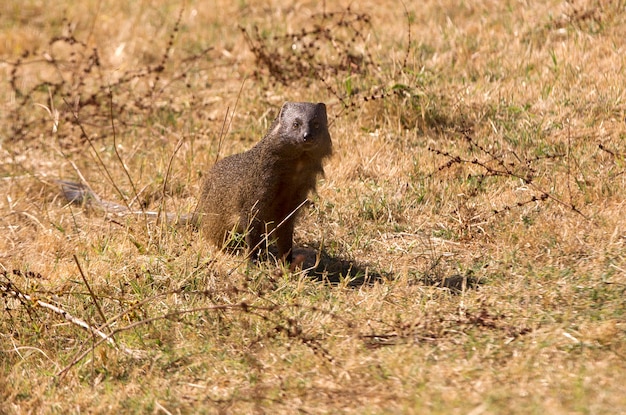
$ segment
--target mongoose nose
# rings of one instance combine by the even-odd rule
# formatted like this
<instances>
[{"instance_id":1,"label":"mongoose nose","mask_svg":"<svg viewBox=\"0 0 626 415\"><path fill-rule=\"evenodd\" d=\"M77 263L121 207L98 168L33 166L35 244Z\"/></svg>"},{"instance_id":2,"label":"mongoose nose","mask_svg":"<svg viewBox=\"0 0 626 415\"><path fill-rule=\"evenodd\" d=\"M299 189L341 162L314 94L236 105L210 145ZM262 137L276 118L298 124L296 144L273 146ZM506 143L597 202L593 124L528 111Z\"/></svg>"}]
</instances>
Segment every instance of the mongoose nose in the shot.
<instances>
[{"instance_id":1,"label":"mongoose nose","mask_svg":"<svg viewBox=\"0 0 626 415\"><path fill-rule=\"evenodd\" d=\"M305 131L303 135L303 137L304 141L308 141L311 137L312 135L309 131Z\"/></svg>"}]
</instances>

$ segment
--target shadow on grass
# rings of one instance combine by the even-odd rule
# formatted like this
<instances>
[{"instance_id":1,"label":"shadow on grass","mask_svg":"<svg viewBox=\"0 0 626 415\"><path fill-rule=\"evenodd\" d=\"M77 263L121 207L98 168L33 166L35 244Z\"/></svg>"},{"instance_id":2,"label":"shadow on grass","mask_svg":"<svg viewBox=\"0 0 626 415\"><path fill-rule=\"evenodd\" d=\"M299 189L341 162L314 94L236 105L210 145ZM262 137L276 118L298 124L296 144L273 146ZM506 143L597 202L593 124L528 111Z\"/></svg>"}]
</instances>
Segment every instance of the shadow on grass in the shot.
<instances>
[{"instance_id":1,"label":"shadow on grass","mask_svg":"<svg viewBox=\"0 0 626 415\"><path fill-rule=\"evenodd\" d=\"M343 283L351 287L355 287L393 280L394 276L388 273L381 272L370 264L331 256L325 251L312 248L295 248L293 257L295 262L311 277L335 285ZM480 281L469 271L466 275L456 274L443 277L439 277L429 274L422 275L414 282L428 286L437 287L449 290L452 294L458 294L469 289L475 289L479 287Z\"/></svg>"},{"instance_id":2,"label":"shadow on grass","mask_svg":"<svg viewBox=\"0 0 626 415\"><path fill-rule=\"evenodd\" d=\"M305 270L308 276L335 285L344 283L351 287L357 287L365 285L371 285L378 281L383 281L392 278L390 275L382 274L374 269L371 265L352 260L347 260L329 255L326 251L312 248L295 248L293 254L294 262L299 263L301 269Z\"/></svg>"},{"instance_id":3,"label":"shadow on grass","mask_svg":"<svg viewBox=\"0 0 626 415\"><path fill-rule=\"evenodd\" d=\"M479 279L474 276L470 271L464 275L459 274L455 274L440 278L432 276L425 276L420 279L420 283L429 286L444 288L450 290L451 293L455 294L459 294L469 289L477 289L481 283Z\"/></svg>"},{"instance_id":4,"label":"shadow on grass","mask_svg":"<svg viewBox=\"0 0 626 415\"><path fill-rule=\"evenodd\" d=\"M294 261L300 264L300 268L306 271L310 277L336 285L344 283L351 287L357 287L393 280L394 275L378 271L375 267L369 264L332 256L322 249L321 251L313 248L294 248ZM453 294L459 294L469 289L477 289L481 282L471 271L464 275L454 274L443 277L437 277L431 274L425 274L416 279L415 283L449 290Z\"/></svg>"}]
</instances>

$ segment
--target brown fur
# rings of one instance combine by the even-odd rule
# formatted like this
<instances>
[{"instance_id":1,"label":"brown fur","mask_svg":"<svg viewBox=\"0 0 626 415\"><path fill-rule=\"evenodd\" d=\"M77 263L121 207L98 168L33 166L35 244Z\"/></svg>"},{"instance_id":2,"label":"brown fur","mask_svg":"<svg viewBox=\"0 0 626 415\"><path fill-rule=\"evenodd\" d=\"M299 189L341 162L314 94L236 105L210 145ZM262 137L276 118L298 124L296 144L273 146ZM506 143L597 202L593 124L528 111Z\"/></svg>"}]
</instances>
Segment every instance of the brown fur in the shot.
<instances>
[{"instance_id":1,"label":"brown fur","mask_svg":"<svg viewBox=\"0 0 626 415\"><path fill-rule=\"evenodd\" d=\"M322 160L332 154L332 145L327 123L326 106L322 103L297 103L287 102L263 139L248 151L225 158L217 162L208 172L204 181L196 215L206 237L218 246L222 246L231 230L244 233L249 257L254 260L265 249L267 240L276 240L279 258L284 261L291 262L293 233L296 210L306 199L309 192L315 190L317 177L323 174Z\"/></svg>"}]
</instances>

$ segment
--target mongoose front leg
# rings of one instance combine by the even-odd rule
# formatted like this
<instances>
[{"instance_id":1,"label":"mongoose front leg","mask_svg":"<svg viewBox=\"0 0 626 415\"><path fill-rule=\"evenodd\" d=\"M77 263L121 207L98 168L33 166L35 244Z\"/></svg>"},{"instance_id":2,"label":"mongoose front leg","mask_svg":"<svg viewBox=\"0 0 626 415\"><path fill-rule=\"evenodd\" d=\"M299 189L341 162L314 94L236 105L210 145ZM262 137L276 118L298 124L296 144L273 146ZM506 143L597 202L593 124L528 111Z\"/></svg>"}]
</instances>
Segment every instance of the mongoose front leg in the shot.
<instances>
[{"instance_id":1,"label":"mongoose front leg","mask_svg":"<svg viewBox=\"0 0 626 415\"><path fill-rule=\"evenodd\" d=\"M264 232L262 224L256 219L251 225L247 231L245 238L247 252L247 256L250 261L255 261L260 259L263 253L267 248L267 241L264 236Z\"/></svg>"},{"instance_id":2,"label":"mongoose front leg","mask_svg":"<svg viewBox=\"0 0 626 415\"><path fill-rule=\"evenodd\" d=\"M293 230L294 232L294 218L288 220L284 223L278 228L276 230L278 254L279 259L284 263L292 263Z\"/></svg>"}]
</instances>

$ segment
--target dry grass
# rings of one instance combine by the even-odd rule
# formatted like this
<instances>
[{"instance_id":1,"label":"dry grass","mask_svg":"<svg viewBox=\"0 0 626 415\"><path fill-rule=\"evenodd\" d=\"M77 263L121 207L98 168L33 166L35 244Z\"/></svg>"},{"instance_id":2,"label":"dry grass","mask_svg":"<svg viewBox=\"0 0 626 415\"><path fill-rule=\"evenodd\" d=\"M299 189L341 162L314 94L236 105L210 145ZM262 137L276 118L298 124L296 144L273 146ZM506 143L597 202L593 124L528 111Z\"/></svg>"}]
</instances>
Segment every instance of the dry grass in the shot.
<instances>
[{"instance_id":1,"label":"dry grass","mask_svg":"<svg viewBox=\"0 0 626 415\"><path fill-rule=\"evenodd\" d=\"M276 413L605 414L626 412L626 241L625 4L607 1L540 2L444 1L407 4L409 16L399 1L326 5L327 11L342 12L322 19L319 2L211 2L203 4L128 2L88 1L54 5L35 1L10 1L0 16L0 99L0 272L2 317L0 323L0 413ZM325 101L329 108L335 153L296 231L296 245L322 254L319 272L291 273L270 263L251 267L239 256L213 250L197 233L136 217L112 218L63 203L53 179L78 180L79 172L102 197L142 208L183 213L193 209L202 174L217 157L245 150L261 137L283 101ZM78 319L115 338L114 346L77 325ZM73 318L51 311L45 304L58 306ZM304 30L311 31L303 39L287 36ZM260 51L270 56L273 67L258 57Z\"/></svg>"}]
</instances>

